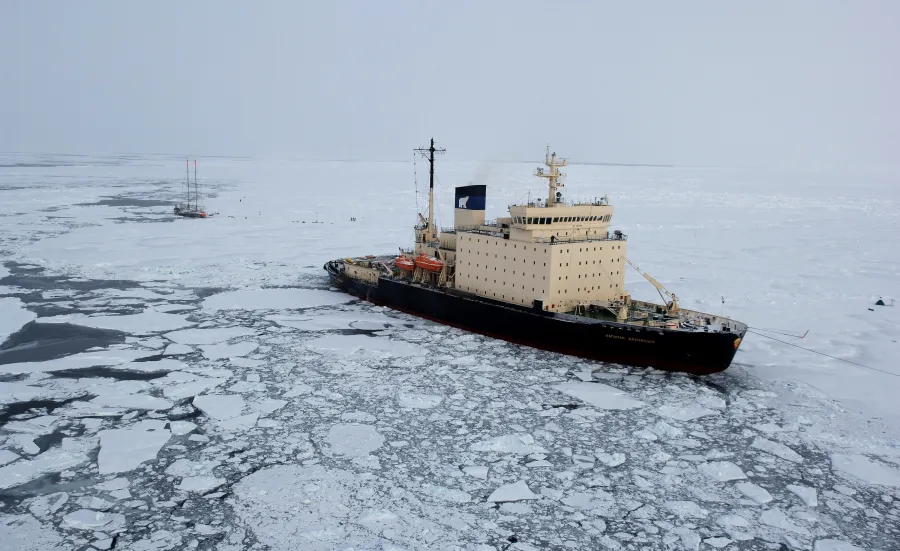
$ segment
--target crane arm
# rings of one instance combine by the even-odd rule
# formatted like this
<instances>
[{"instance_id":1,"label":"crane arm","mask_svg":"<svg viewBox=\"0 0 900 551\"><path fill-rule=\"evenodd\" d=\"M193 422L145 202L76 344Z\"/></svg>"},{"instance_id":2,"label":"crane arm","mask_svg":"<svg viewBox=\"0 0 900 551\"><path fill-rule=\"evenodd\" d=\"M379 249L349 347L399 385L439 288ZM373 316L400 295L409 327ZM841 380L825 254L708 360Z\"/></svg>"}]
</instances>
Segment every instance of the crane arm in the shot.
<instances>
[{"instance_id":1,"label":"crane arm","mask_svg":"<svg viewBox=\"0 0 900 551\"><path fill-rule=\"evenodd\" d=\"M642 270L632 262L626 258L626 262L647 280L656 288L665 303L665 299L664 294L672 299L672 306L669 311L673 313L677 312L678 307L677 303L677 299L675 295L669 291L660 283L654 278Z\"/></svg>"}]
</instances>

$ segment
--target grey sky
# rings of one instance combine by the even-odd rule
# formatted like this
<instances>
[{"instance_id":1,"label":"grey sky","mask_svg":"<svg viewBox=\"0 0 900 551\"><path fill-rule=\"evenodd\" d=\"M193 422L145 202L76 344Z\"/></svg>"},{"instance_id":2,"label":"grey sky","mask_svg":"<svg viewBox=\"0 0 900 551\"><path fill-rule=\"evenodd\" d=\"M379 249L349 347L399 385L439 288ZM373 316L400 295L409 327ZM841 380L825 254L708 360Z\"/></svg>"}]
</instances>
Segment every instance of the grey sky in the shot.
<instances>
[{"instance_id":1,"label":"grey sky","mask_svg":"<svg viewBox=\"0 0 900 551\"><path fill-rule=\"evenodd\" d=\"M0 151L168 153L275 156L303 159L405 159L432 135L458 159L535 160L546 143L575 160L716 165L900 166L900 59L900 2L894 1L589 1L303 1L295 0L154 2L4 0L0 6Z\"/></svg>"}]
</instances>

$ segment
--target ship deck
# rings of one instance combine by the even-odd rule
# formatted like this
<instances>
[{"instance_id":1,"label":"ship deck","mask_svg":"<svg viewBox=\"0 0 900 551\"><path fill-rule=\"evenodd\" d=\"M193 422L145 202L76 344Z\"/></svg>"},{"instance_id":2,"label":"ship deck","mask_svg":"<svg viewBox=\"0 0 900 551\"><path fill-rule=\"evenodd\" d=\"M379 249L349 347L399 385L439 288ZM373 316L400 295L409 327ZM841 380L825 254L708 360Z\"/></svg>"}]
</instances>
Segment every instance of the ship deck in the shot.
<instances>
[{"instance_id":1,"label":"ship deck","mask_svg":"<svg viewBox=\"0 0 900 551\"><path fill-rule=\"evenodd\" d=\"M559 312L548 314L563 320L601 323L659 331L719 333L733 333L742 337L749 327L740 322L712 314L681 308L676 316L665 315L665 305L642 301L632 301L628 319L624 321L618 320L613 310L601 305L587 305L569 312ZM497 306L520 311L531 311L531 308L504 302L450 288L415 281L401 274L400 270L391 267L396 255L371 255L364 257L339 259L332 262L340 264L348 262L377 269L380 263L379 277L428 290L491 303ZM666 327L667 321L672 323Z\"/></svg>"}]
</instances>

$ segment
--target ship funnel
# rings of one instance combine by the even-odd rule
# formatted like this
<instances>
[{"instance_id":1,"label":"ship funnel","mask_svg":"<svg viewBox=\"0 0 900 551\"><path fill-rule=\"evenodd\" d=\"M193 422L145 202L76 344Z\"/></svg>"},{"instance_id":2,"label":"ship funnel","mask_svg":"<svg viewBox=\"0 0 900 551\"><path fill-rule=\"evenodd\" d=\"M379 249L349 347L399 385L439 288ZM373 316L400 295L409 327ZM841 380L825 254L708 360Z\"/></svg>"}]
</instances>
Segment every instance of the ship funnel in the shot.
<instances>
[{"instance_id":1,"label":"ship funnel","mask_svg":"<svg viewBox=\"0 0 900 551\"><path fill-rule=\"evenodd\" d=\"M486 196L486 185L470 185L455 188L454 207L454 227L459 228L478 226L483 225L485 218Z\"/></svg>"}]
</instances>

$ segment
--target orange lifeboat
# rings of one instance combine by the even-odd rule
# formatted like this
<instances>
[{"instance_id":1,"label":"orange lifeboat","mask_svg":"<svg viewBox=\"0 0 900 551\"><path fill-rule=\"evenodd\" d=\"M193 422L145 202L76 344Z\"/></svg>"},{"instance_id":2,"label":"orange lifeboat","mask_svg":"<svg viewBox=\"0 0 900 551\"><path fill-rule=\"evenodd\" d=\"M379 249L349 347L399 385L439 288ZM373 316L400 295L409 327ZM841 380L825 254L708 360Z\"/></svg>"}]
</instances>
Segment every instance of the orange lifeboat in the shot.
<instances>
[{"instance_id":1,"label":"orange lifeboat","mask_svg":"<svg viewBox=\"0 0 900 551\"><path fill-rule=\"evenodd\" d=\"M411 259L405 256L400 256L395 259L395 265L400 269L406 271L414 271L415 267L415 262Z\"/></svg>"},{"instance_id":2,"label":"orange lifeboat","mask_svg":"<svg viewBox=\"0 0 900 551\"><path fill-rule=\"evenodd\" d=\"M417 256L415 260L415 265L420 268L426 271L438 273L443 269L443 262L436 258L426 255L423 253Z\"/></svg>"}]
</instances>

